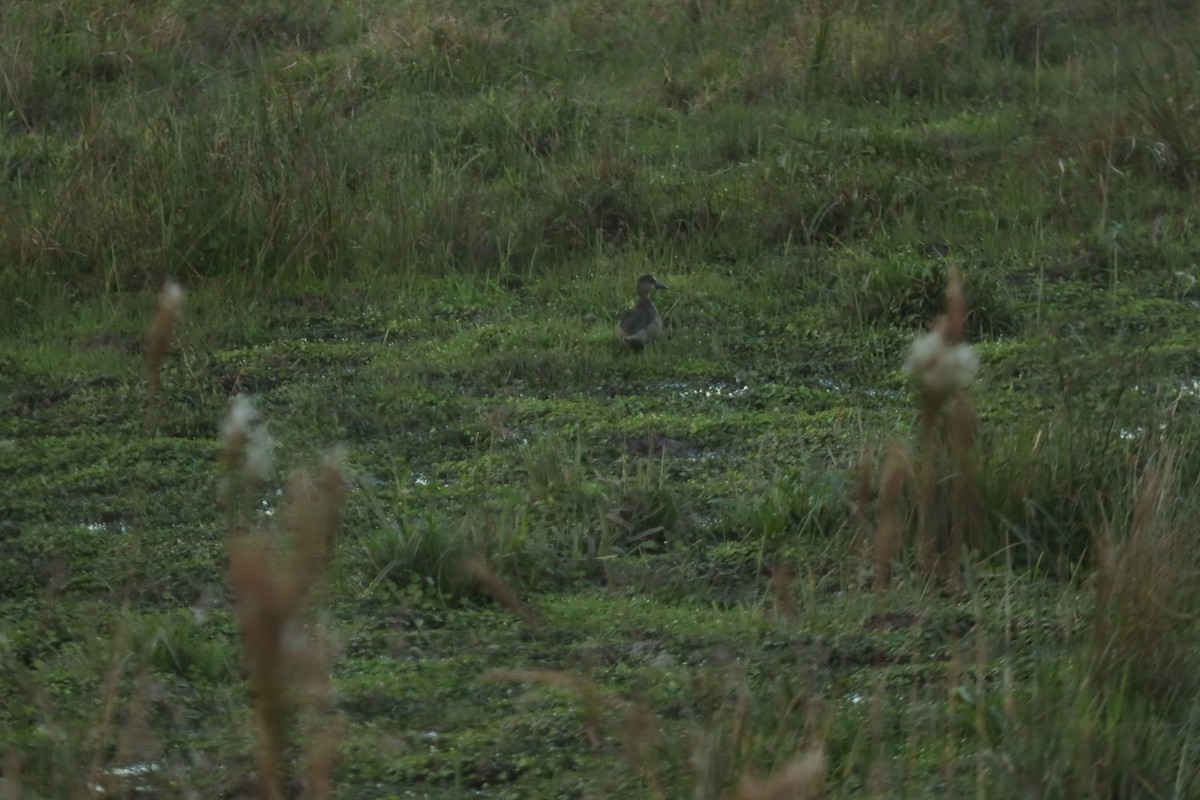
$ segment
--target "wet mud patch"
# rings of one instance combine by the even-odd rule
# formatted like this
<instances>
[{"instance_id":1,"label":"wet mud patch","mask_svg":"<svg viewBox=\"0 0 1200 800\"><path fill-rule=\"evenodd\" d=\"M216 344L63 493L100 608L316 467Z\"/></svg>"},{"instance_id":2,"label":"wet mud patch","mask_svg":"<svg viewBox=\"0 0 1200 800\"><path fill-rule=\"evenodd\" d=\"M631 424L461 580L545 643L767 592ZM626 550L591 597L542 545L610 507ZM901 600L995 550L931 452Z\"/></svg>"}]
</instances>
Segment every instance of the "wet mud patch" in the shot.
<instances>
[{"instance_id":1,"label":"wet mud patch","mask_svg":"<svg viewBox=\"0 0 1200 800\"><path fill-rule=\"evenodd\" d=\"M833 638L826 665L837 670L865 667L880 667L915 664L938 664L951 657L951 644L977 632L978 620L969 614L948 609L933 613L895 609L869 614L858 631L847 631Z\"/></svg>"},{"instance_id":2,"label":"wet mud patch","mask_svg":"<svg viewBox=\"0 0 1200 800\"><path fill-rule=\"evenodd\" d=\"M20 367L14 362L0 363L0 374L5 379L0 385L0 431L6 422L27 430L48 421L53 422L61 415L69 422L81 424L90 420L94 412L110 418L115 397L127 395L124 379L110 375L67 378L54 383L47 382L44 376Z\"/></svg>"},{"instance_id":3,"label":"wet mud patch","mask_svg":"<svg viewBox=\"0 0 1200 800\"><path fill-rule=\"evenodd\" d=\"M73 394L73 390L63 389L38 388L17 391L10 395L3 410L7 412L19 414L30 414L45 411L60 405L70 399Z\"/></svg>"},{"instance_id":4,"label":"wet mud patch","mask_svg":"<svg viewBox=\"0 0 1200 800\"><path fill-rule=\"evenodd\" d=\"M386 326L377 321L353 320L325 317L313 317L304 320L301 326L294 332L296 337L303 342L331 344L349 344L382 345L395 339L394 333Z\"/></svg>"},{"instance_id":5,"label":"wet mud patch","mask_svg":"<svg viewBox=\"0 0 1200 800\"><path fill-rule=\"evenodd\" d=\"M620 437L620 443L626 452L637 457L650 457L667 456L673 458L696 458L704 452L702 449L684 440L653 431L648 431L640 435L627 435Z\"/></svg>"},{"instance_id":6,"label":"wet mud patch","mask_svg":"<svg viewBox=\"0 0 1200 800\"><path fill-rule=\"evenodd\" d=\"M374 356L368 348L344 343L328 344L293 341L217 352L210 369L219 376L222 384L233 382L254 383L260 392L293 380L313 381L353 376L371 362Z\"/></svg>"},{"instance_id":7,"label":"wet mud patch","mask_svg":"<svg viewBox=\"0 0 1200 800\"><path fill-rule=\"evenodd\" d=\"M146 346L146 339L143 333L104 331L98 331L81 337L74 342L73 349L78 352L91 352L99 350L108 350L120 355L130 357L137 357L144 353Z\"/></svg>"}]
</instances>

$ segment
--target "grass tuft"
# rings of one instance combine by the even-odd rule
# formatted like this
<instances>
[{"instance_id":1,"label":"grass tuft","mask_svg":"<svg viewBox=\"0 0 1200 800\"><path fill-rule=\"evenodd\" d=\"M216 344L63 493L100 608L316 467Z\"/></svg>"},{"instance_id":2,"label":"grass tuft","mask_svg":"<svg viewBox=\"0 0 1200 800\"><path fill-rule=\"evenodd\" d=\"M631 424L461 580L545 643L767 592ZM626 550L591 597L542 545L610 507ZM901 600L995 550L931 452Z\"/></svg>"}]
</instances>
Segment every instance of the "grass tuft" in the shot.
<instances>
[{"instance_id":1,"label":"grass tuft","mask_svg":"<svg viewBox=\"0 0 1200 800\"><path fill-rule=\"evenodd\" d=\"M266 434L248 398L237 396L221 429L224 501L228 516L229 579L253 700L259 745L257 783L261 797L280 799L289 780L285 754L293 730L303 731L304 781L309 796L324 797L330 793L330 770L335 749L330 720L330 637L317 625L308 633L301 626L311 625L333 557L347 492L341 453L329 455L315 474L297 469L289 478L283 497L286 512L282 529L269 535L250 529L232 499L255 500L261 491L266 477L256 441Z\"/></svg>"},{"instance_id":2,"label":"grass tuft","mask_svg":"<svg viewBox=\"0 0 1200 800\"><path fill-rule=\"evenodd\" d=\"M1165 444L1148 458L1129 490L1133 497L1133 507L1108 523L1098 537L1095 620L1093 626L1096 678L1098 685L1128 691L1167 712L1178 707L1182 698L1193 696L1200 684L1200 672L1195 667L1196 643L1200 630L1200 565L1189 542L1187 516L1197 499L1195 486L1184 483L1177 445Z\"/></svg>"},{"instance_id":3,"label":"grass tuft","mask_svg":"<svg viewBox=\"0 0 1200 800\"><path fill-rule=\"evenodd\" d=\"M917 4L778 0L289 2L142 3L10 0L0 5L0 559L0 790L5 797L617 797L714 800L807 796L1034 798L1200 797L1199 562L1188 542L1197 510L1199 363L1195 346L1196 5L1185 0L931 0ZM611 340L634 275L669 276L664 346L631 360ZM310 468L289 470L326 440L347 444Z\"/></svg>"}]
</instances>

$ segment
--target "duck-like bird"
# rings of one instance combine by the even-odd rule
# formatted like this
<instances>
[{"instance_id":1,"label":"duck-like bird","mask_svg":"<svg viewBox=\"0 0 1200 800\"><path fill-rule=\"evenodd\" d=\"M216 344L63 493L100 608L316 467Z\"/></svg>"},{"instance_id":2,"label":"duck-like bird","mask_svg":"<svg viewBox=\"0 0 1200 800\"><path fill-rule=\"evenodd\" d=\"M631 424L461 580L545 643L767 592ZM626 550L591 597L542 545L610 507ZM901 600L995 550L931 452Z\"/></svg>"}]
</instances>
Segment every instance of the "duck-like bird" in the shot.
<instances>
[{"instance_id":1,"label":"duck-like bird","mask_svg":"<svg viewBox=\"0 0 1200 800\"><path fill-rule=\"evenodd\" d=\"M639 350L660 335L662 328L662 318L649 297L655 289L667 289L668 287L658 282L653 275L644 274L637 281L638 299L633 307L622 312L619 319L616 332L619 340L629 348Z\"/></svg>"}]
</instances>

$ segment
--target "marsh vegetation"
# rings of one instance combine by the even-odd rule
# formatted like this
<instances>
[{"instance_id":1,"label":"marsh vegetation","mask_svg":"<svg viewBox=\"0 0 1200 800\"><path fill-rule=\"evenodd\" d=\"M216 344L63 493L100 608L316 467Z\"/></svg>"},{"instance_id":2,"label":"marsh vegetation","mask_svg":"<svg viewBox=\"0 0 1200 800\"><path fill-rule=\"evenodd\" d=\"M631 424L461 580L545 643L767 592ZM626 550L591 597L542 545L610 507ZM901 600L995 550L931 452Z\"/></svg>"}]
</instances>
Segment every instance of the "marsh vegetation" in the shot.
<instances>
[{"instance_id":1,"label":"marsh vegetation","mask_svg":"<svg viewBox=\"0 0 1200 800\"><path fill-rule=\"evenodd\" d=\"M1177 0L928 0L912 3L733 0L151 3L7 0L0 20L0 797L674 798L879 797L1104 798L1200 797L1200 603L1196 184L1200 176L1200 12ZM662 279L663 336L632 354L613 332L638 274Z\"/></svg>"}]
</instances>

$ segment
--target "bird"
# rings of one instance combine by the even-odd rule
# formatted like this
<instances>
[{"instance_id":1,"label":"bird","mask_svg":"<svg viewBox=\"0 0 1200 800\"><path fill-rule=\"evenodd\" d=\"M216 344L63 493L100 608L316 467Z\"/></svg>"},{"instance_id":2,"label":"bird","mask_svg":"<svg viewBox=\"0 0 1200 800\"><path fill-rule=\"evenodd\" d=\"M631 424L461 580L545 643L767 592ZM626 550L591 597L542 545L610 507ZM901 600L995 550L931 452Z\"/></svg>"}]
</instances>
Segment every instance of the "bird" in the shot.
<instances>
[{"instance_id":1,"label":"bird","mask_svg":"<svg viewBox=\"0 0 1200 800\"><path fill-rule=\"evenodd\" d=\"M639 350L660 335L662 330L662 318L649 297L655 289L668 289L651 274L645 274L638 278L637 285L638 299L633 307L622 312L619 318L616 331L618 339L630 349Z\"/></svg>"}]
</instances>

